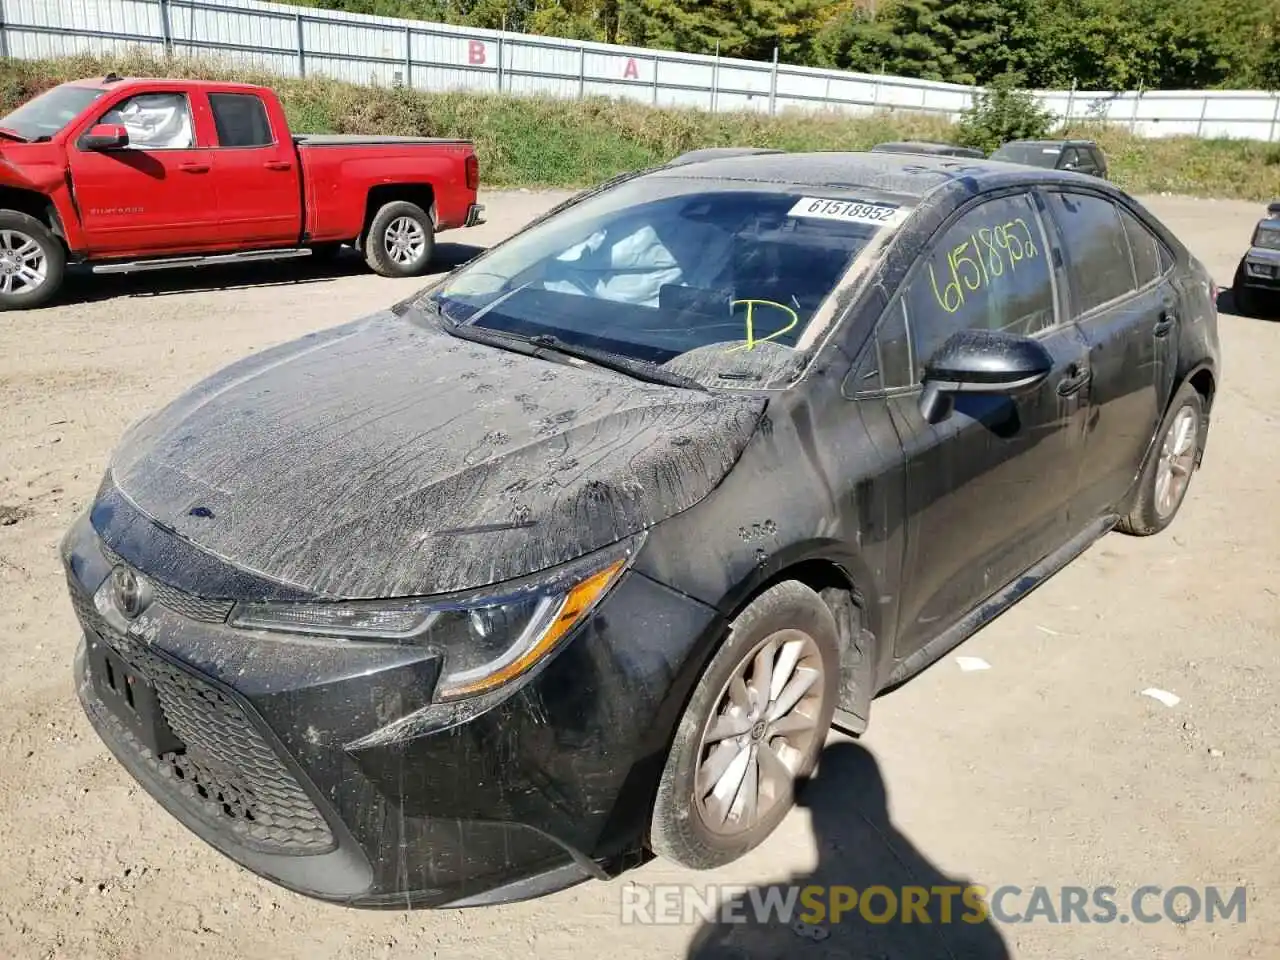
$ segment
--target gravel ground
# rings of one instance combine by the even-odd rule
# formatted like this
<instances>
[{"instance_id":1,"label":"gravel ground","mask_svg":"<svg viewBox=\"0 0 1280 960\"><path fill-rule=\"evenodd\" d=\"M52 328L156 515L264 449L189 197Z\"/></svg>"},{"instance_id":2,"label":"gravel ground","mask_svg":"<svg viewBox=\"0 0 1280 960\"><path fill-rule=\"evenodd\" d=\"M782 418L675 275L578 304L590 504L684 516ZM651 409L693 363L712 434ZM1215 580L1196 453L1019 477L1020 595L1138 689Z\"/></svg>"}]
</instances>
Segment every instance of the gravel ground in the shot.
<instances>
[{"instance_id":1,"label":"gravel ground","mask_svg":"<svg viewBox=\"0 0 1280 960\"><path fill-rule=\"evenodd\" d=\"M1005 908L1022 912L1031 887L1114 885L1121 908L1140 885L1248 886L1246 922L1122 924L1032 922L922 928L887 951L867 925L841 924L817 944L784 927L767 933L772 956L811 956L842 942L844 957L902 959L1280 957L1280 805L1277 801L1280 716L1280 573L1277 500L1280 325L1222 314L1225 377L1203 467L1173 528L1149 540L1112 535L956 652L985 660L991 669L966 673L953 655L875 705L870 733L856 744L834 744L810 798L756 854L711 875L690 874L658 861L613 883L591 883L536 902L474 911L367 913L317 904L260 881L193 838L132 783L94 736L74 700L70 669L77 634L55 554L60 535L95 490L111 448L128 423L238 356L388 305L422 284L374 277L355 259L327 269L298 265L84 280L55 308L0 317L0 655L0 817L7 854L0 875L0 956L13 958L178 956L201 952L253 958L579 957L592 944L607 942L613 959L686 956L695 940L721 935L698 921L653 925L624 924L621 903L657 883L937 884L947 877L1024 888ZM1227 285L1260 206L1154 196L1147 201ZM441 255L457 259L521 226L561 195L520 192L486 197L491 223L442 237ZM1181 697L1172 708L1140 693L1153 686ZM871 786L877 765L885 793Z\"/></svg>"}]
</instances>

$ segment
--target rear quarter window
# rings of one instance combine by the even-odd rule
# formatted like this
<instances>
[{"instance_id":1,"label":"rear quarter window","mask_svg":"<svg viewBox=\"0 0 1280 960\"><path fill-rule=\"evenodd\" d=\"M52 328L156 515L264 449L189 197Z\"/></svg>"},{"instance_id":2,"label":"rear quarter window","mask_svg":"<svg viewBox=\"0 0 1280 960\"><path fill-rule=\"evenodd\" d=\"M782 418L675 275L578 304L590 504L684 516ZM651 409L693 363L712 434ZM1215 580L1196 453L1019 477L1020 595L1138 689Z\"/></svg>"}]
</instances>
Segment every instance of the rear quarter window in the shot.
<instances>
[{"instance_id":1,"label":"rear quarter window","mask_svg":"<svg viewBox=\"0 0 1280 960\"><path fill-rule=\"evenodd\" d=\"M1165 272L1163 252L1163 245L1155 235L1134 216L1123 208L1119 208L1124 230L1128 240L1132 254L1136 285L1140 288L1154 281Z\"/></svg>"}]
</instances>

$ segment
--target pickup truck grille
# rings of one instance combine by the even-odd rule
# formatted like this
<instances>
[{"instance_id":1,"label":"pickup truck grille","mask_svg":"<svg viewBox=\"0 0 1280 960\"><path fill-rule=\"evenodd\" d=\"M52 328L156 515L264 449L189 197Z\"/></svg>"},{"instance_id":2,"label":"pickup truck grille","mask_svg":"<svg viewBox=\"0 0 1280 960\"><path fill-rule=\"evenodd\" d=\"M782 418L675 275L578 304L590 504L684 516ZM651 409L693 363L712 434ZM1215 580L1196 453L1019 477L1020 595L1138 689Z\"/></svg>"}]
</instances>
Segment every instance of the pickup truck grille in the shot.
<instances>
[{"instance_id":1,"label":"pickup truck grille","mask_svg":"<svg viewBox=\"0 0 1280 960\"><path fill-rule=\"evenodd\" d=\"M296 855L328 852L335 847L333 835L316 807L245 712L232 698L190 671L147 649L144 643L116 632L96 610L92 599L71 575L67 577L72 602L82 627L96 635L154 688L166 722L183 747L155 757L106 707L98 713L108 721L116 739L160 774L170 793L190 813L221 832L229 832L238 844L267 853Z\"/></svg>"}]
</instances>

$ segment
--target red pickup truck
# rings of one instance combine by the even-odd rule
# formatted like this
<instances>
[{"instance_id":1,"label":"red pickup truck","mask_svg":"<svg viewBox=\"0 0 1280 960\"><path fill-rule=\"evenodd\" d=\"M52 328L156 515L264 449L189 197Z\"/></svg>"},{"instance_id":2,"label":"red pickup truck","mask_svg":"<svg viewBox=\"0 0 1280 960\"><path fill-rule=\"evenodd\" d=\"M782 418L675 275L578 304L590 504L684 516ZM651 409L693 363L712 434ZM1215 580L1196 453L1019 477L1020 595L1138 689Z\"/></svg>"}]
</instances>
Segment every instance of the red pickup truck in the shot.
<instances>
[{"instance_id":1,"label":"red pickup truck","mask_svg":"<svg viewBox=\"0 0 1280 960\"><path fill-rule=\"evenodd\" d=\"M469 141L425 138L293 135L280 103L271 89L245 84L183 80L129 79L112 76L57 85L0 119L0 310L30 308L46 303L60 287L67 262L85 262L98 274L331 254L346 243L356 245L376 273L394 277L418 275L430 265L437 231L482 223L483 208L476 202L480 171L473 146Z\"/></svg>"}]
</instances>

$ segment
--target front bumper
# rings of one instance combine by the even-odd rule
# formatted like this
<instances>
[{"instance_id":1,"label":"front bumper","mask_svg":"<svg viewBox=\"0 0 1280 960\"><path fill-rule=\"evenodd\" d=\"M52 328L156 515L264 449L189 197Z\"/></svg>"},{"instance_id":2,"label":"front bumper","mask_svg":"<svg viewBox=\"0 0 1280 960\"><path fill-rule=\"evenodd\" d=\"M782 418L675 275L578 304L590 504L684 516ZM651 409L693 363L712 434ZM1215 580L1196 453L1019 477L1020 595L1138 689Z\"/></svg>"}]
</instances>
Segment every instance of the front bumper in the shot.
<instances>
[{"instance_id":1,"label":"front bumper","mask_svg":"<svg viewBox=\"0 0 1280 960\"><path fill-rule=\"evenodd\" d=\"M200 600L159 584L154 605L128 624L93 596L118 561L145 569L104 549L85 516L69 532L62 547L69 589L85 638L74 664L79 697L96 731L120 762L165 809L208 843L248 869L304 895L360 907L441 907L503 902L542 895L586 879L609 877L646 858L642 844L652 796L688 684L685 660L718 625L713 611L633 571L625 577L590 619L535 676L497 700L444 709L429 699L441 664L422 648L251 634L225 625L229 604ZM165 726L176 739L153 749L94 682L92 664L110 655L153 688Z\"/></svg>"}]
</instances>

